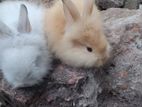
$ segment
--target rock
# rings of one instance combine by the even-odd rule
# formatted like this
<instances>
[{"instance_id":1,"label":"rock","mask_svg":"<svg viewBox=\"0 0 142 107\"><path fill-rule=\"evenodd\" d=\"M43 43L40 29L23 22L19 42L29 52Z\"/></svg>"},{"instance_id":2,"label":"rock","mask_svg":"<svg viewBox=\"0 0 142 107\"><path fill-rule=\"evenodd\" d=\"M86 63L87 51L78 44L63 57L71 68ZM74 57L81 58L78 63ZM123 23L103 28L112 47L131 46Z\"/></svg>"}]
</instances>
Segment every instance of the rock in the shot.
<instances>
[{"instance_id":1,"label":"rock","mask_svg":"<svg viewBox=\"0 0 142 107\"><path fill-rule=\"evenodd\" d=\"M15 100L6 93L4 91L0 91L0 106L3 107L25 107L25 105Z\"/></svg>"},{"instance_id":2,"label":"rock","mask_svg":"<svg viewBox=\"0 0 142 107\"><path fill-rule=\"evenodd\" d=\"M141 21L142 14L141 10L137 10L119 9L108 9L107 11L103 12L103 14L105 22L106 31L111 43L114 48L113 60L111 60L112 66L108 67L107 72L109 72L109 78L111 78L109 81L111 88L117 97L116 99L120 99L121 100L116 100L115 99L115 104L119 107L141 107L142 103L141 104L142 96L142 19ZM107 107L113 107L111 104L114 103L113 100L108 99L110 103L111 102ZM121 104L120 101L125 101Z\"/></svg>"},{"instance_id":3,"label":"rock","mask_svg":"<svg viewBox=\"0 0 142 107\"><path fill-rule=\"evenodd\" d=\"M9 95L11 96L9 97L11 97L18 101L23 103L23 104L27 103L30 99L32 99L33 96L41 90L39 86L36 90L36 88L32 88L18 89L14 89L10 86L9 85L3 78L0 83L0 91L3 91Z\"/></svg>"},{"instance_id":4,"label":"rock","mask_svg":"<svg viewBox=\"0 0 142 107\"><path fill-rule=\"evenodd\" d=\"M126 0L125 3L124 8L134 9L138 9L140 4L140 1L138 0Z\"/></svg>"},{"instance_id":5,"label":"rock","mask_svg":"<svg viewBox=\"0 0 142 107\"><path fill-rule=\"evenodd\" d=\"M109 8L115 8L113 7L118 8L123 8L134 9L138 9L139 8L140 0L96 0L96 3L101 10L105 10Z\"/></svg>"},{"instance_id":6,"label":"rock","mask_svg":"<svg viewBox=\"0 0 142 107\"><path fill-rule=\"evenodd\" d=\"M125 0L95 0L97 5L99 6L101 10L103 10L114 7L119 8L119 7L123 7L124 5Z\"/></svg>"},{"instance_id":7,"label":"rock","mask_svg":"<svg viewBox=\"0 0 142 107\"><path fill-rule=\"evenodd\" d=\"M53 67L54 69L51 74L51 75L44 79L44 82L40 85L35 87L17 90L12 89L7 83L7 82L2 79L2 74L0 77L0 89L7 93L16 101L23 103L28 107L141 107L142 103L142 61L142 10L134 10L113 8L102 12L104 23L104 29L105 33L113 48L111 60L103 67L98 69L94 68L87 69L81 68L74 68L61 63L56 60Z\"/></svg>"},{"instance_id":8,"label":"rock","mask_svg":"<svg viewBox=\"0 0 142 107\"><path fill-rule=\"evenodd\" d=\"M80 68L81 69L73 68L63 64L58 64L60 65L57 65L54 71L51 76L51 77L54 82L51 82L51 86L47 86L44 93L41 96L39 100L38 98L36 103L31 103L31 106L29 107L40 107L43 105L47 107L86 107L98 107L97 97L100 90L101 92L101 87L99 87L100 83L100 82L96 81L99 80L100 74L101 73L95 72L96 76L95 76L93 71L91 68L90 70L88 69L85 70Z\"/></svg>"},{"instance_id":9,"label":"rock","mask_svg":"<svg viewBox=\"0 0 142 107\"><path fill-rule=\"evenodd\" d=\"M39 86L35 88L36 87L15 90L8 86L6 81L3 81L2 86L0 86L2 91L3 90L11 96L9 97L13 97L15 101L18 101L31 107L40 107L43 105L47 107L56 107L54 106L63 107L87 107L85 106L92 107L96 107L98 106L97 97L99 92L101 92L101 88L99 85L103 84L101 79L104 77L104 73L97 71L97 69L81 69L73 68L63 64L56 64L55 70L54 71L51 75L50 80L49 77L45 78L45 82Z\"/></svg>"}]
</instances>

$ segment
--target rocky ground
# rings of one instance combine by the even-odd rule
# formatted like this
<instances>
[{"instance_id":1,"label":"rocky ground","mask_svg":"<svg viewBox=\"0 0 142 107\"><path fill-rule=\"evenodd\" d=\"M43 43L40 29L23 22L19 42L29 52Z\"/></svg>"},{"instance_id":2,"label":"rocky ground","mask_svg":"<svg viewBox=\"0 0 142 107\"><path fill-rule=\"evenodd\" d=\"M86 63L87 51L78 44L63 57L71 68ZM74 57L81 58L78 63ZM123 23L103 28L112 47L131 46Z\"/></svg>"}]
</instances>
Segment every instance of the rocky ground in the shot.
<instances>
[{"instance_id":1,"label":"rocky ground","mask_svg":"<svg viewBox=\"0 0 142 107\"><path fill-rule=\"evenodd\" d=\"M50 75L45 77L44 82L37 86L29 88L15 90L10 87L7 82L2 79L2 73L0 79L0 105L4 105L1 107L62 107L142 107L142 9L134 10L115 8L111 8L101 12L103 17L104 23L104 30L107 37L111 44L113 49L112 54L110 61L103 67L98 69L94 68L87 69L81 68L73 68L64 64L59 61L55 60L53 63L53 70Z\"/></svg>"},{"instance_id":2,"label":"rocky ground","mask_svg":"<svg viewBox=\"0 0 142 107\"><path fill-rule=\"evenodd\" d=\"M142 0L95 0L100 9L103 10L110 8L115 8L113 7L118 8L125 8L134 9L138 9L139 8L139 4L142 3Z\"/></svg>"}]
</instances>

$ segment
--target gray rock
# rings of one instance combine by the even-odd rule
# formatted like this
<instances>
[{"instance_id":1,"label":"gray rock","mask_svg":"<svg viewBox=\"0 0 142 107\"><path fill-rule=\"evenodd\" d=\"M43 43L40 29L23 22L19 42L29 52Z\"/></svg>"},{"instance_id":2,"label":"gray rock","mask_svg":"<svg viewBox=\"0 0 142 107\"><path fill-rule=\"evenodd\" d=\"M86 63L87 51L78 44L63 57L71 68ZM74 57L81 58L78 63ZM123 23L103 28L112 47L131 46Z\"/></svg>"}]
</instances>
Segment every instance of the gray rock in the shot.
<instances>
[{"instance_id":1,"label":"gray rock","mask_svg":"<svg viewBox=\"0 0 142 107\"><path fill-rule=\"evenodd\" d=\"M108 9L107 11L103 12L103 14L105 22L106 31L111 43L113 44L114 49L113 60L111 60L112 66L110 66L107 70L108 73L109 71L109 78L111 78L109 81L111 88L115 94L119 99L117 103L115 99L115 101L109 99L111 102L116 104L116 107L141 107L142 103L141 104L142 96L142 19L141 21L142 14L141 10L137 10L119 9ZM122 103L118 102L120 101L121 100L125 102ZM106 107L113 107L110 103L110 105Z\"/></svg>"},{"instance_id":2,"label":"gray rock","mask_svg":"<svg viewBox=\"0 0 142 107\"><path fill-rule=\"evenodd\" d=\"M103 9L102 10L114 7L119 8L119 7L123 7L124 5L125 0L95 0L97 5L101 8L99 9Z\"/></svg>"},{"instance_id":3,"label":"gray rock","mask_svg":"<svg viewBox=\"0 0 142 107\"><path fill-rule=\"evenodd\" d=\"M138 9L140 4L140 0L126 0L125 3L124 8L134 9Z\"/></svg>"},{"instance_id":4,"label":"gray rock","mask_svg":"<svg viewBox=\"0 0 142 107\"><path fill-rule=\"evenodd\" d=\"M101 10L104 10L110 8L115 8L113 7L118 8L123 8L134 9L138 9L139 8L140 0L96 0L96 3Z\"/></svg>"}]
</instances>

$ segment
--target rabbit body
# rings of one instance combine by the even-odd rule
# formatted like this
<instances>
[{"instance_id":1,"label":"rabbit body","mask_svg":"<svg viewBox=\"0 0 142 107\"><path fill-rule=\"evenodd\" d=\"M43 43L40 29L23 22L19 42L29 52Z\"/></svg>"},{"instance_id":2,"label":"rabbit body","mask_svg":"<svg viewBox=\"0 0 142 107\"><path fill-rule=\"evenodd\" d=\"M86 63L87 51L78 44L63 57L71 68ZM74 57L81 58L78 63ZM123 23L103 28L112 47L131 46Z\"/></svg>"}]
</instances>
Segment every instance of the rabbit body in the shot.
<instances>
[{"instance_id":1,"label":"rabbit body","mask_svg":"<svg viewBox=\"0 0 142 107\"><path fill-rule=\"evenodd\" d=\"M26 2L4 2L0 4L0 20L2 23L0 23L0 31L10 31L8 32L0 33L0 68L1 68L4 75L4 78L14 87L24 87L31 86L35 84L38 84L48 72L49 72L51 59L43 36L42 19L40 16L42 16L42 12L40 8L41 7L34 6L36 5L29 4ZM31 32L26 32L22 33L18 30L18 20L21 20L20 23L24 24L22 21L28 20L28 19L21 19L24 17L23 16L18 19L18 17L20 13L20 6L23 4L27 7L28 13L29 21L32 23L28 24L32 26L31 31L29 26L29 30ZM4 28L1 27L3 23L6 24L3 26L8 26ZM25 14L27 15L26 11L24 10ZM19 29L23 28L19 26ZM23 30L21 30L21 31L25 31Z\"/></svg>"},{"instance_id":2,"label":"rabbit body","mask_svg":"<svg viewBox=\"0 0 142 107\"><path fill-rule=\"evenodd\" d=\"M44 29L46 33L46 38L50 51L55 54L55 56L63 61L63 62L72 66L79 67L91 67L96 66L98 67L103 65L109 57L110 55L110 46L105 36L104 35L100 13L95 4L93 4L93 0L60 0L56 3L50 8L46 10L44 20Z\"/></svg>"}]
</instances>

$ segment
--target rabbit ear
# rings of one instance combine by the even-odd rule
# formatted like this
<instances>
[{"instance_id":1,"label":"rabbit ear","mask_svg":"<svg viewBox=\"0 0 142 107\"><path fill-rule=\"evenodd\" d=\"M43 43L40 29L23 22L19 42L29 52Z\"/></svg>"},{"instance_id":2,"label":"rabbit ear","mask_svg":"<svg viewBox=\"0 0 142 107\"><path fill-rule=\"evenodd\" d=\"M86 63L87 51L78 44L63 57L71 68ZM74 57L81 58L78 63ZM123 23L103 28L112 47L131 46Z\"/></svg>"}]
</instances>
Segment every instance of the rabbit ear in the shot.
<instances>
[{"instance_id":1,"label":"rabbit ear","mask_svg":"<svg viewBox=\"0 0 142 107\"><path fill-rule=\"evenodd\" d=\"M12 31L11 30L7 25L0 21L0 35L4 35L11 36L12 35Z\"/></svg>"},{"instance_id":2,"label":"rabbit ear","mask_svg":"<svg viewBox=\"0 0 142 107\"><path fill-rule=\"evenodd\" d=\"M65 16L67 23L72 23L74 21L78 20L80 17L80 15L76 7L71 0L62 0L63 4L63 7Z\"/></svg>"},{"instance_id":3,"label":"rabbit ear","mask_svg":"<svg viewBox=\"0 0 142 107\"><path fill-rule=\"evenodd\" d=\"M84 7L83 16L86 16L84 17L89 16L91 15L93 10L94 0L84 0Z\"/></svg>"},{"instance_id":4,"label":"rabbit ear","mask_svg":"<svg viewBox=\"0 0 142 107\"><path fill-rule=\"evenodd\" d=\"M27 33L31 32L31 26L28 16L28 12L27 8L23 3L20 7L20 13L19 17L18 26L17 30L21 33Z\"/></svg>"}]
</instances>

